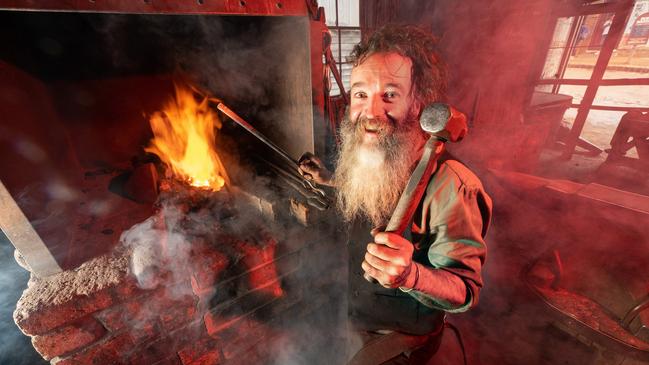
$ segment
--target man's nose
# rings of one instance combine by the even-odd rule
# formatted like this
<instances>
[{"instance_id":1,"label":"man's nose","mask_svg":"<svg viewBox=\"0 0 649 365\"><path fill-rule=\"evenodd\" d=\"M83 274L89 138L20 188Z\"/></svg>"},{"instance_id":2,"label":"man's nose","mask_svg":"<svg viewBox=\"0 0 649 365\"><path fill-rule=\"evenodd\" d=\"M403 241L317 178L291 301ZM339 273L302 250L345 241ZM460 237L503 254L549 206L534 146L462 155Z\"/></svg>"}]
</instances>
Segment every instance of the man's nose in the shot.
<instances>
[{"instance_id":1,"label":"man's nose","mask_svg":"<svg viewBox=\"0 0 649 365\"><path fill-rule=\"evenodd\" d=\"M385 104L382 97L378 96L371 96L368 105L367 103L367 108L365 114L367 118L372 119L378 117L383 117L386 112L385 108Z\"/></svg>"}]
</instances>

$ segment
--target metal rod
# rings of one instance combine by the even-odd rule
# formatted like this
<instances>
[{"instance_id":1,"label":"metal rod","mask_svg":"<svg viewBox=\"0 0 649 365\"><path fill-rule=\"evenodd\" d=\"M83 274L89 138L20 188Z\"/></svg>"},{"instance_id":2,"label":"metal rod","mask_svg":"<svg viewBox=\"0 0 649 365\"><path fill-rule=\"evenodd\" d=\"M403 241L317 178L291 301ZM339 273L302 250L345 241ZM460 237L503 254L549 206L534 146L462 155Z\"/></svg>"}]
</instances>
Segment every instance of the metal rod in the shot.
<instances>
[{"instance_id":1,"label":"metal rod","mask_svg":"<svg viewBox=\"0 0 649 365\"><path fill-rule=\"evenodd\" d=\"M284 151L247 122L228 107L222 103L218 103L217 108L218 109L257 138L258 139L276 152L285 159L290 162L294 165L299 165L297 160L296 160L291 157Z\"/></svg>"},{"instance_id":2,"label":"metal rod","mask_svg":"<svg viewBox=\"0 0 649 365\"><path fill-rule=\"evenodd\" d=\"M584 16L580 16L573 19L573 20L566 45L563 52L558 71L558 78L563 78L569 62L570 57L573 52L580 26L583 21ZM561 85L554 84L552 91L553 94L557 94Z\"/></svg>"},{"instance_id":3,"label":"metal rod","mask_svg":"<svg viewBox=\"0 0 649 365\"><path fill-rule=\"evenodd\" d=\"M339 27L339 13L338 0L336 0L335 3L336 14L336 18L335 25L337 29L338 53L338 60L342 62L342 51L341 30ZM337 67L339 67L339 74L343 75L342 74L342 64L341 64Z\"/></svg>"},{"instance_id":4,"label":"metal rod","mask_svg":"<svg viewBox=\"0 0 649 365\"><path fill-rule=\"evenodd\" d=\"M632 321L637 317L639 313L649 308L649 295L647 295L634 305L634 307L629 310L624 317L622 321L623 326L628 329Z\"/></svg>"},{"instance_id":5,"label":"metal rod","mask_svg":"<svg viewBox=\"0 0 649 365\"><path fill-rule=\"evenodd\" d=\"M331 70L335 80L337 84L341 95L346 105L349 105L350 101L344 86L343 82L342 77L335 65L331 62L334 61L330 48L325 51L325 57L328 64Z\"/></svg>"}]
</instances>

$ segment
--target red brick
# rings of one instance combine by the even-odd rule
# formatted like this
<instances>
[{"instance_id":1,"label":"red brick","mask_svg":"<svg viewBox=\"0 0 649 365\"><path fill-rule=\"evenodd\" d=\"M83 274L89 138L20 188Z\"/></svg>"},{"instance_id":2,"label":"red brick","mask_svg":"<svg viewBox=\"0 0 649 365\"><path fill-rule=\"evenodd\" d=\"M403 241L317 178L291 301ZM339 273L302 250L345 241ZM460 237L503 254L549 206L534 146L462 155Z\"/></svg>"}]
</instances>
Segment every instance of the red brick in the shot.
<instances>
[{"instance_id":1,"label":"red brick","mask_svg":"<svg viewBox=\"0 0 649 365\"><path fill-rule=\"evenodd\" d=\"M39 335L44 334L62 325L76 320L96 311L109 307L113 302L109 288L96 292L88 296L76 296L63 303L56 304L52 303L45 305L30 313L18 313L18 309L14 316L17 324L25 334L32 335Z\"/></svg>"},{"instance_id":2,"label":"red brick","mask_svg":"<svg viewBox=\"0 0 649 365\"><path fill-rule=\"evenodd\" d=\"M37 335L32 338L32 344L42 357L49 360L57 356L61 356L83 347L101 338L107 332L104 328L98 321L91 317L87 317L78 322L62 328L60 328L53 332L43 335Z\"/></svg>"},{"instance_id":3,"label":"red brick","mask_svg":"<svg viewBox=\"0 0 649 365\"><path fill-rule=\"evenodd\" d=\"M159 332L159 311L158 307L152 307L148 301L152 301L153 295L144 296L105 310L95 315L104 325L110 331L115 332L124 330L130 333L134 343L137 343L148 340L156 336Z\"/></svg>"},{"instance_id":4,"label":"red brick","mask_svg":"<svg viewBox=\"0 0 649 365\"><path fill-rule=\"evenodd\" d=\"M76 299L76 307L85 314L92 313L110 306L114 303L110 291L105 289L88 296L82 296Z\"/></svg>"},{"instance_id":5,"label":"red brick","mask_svg":"<svg viewBox=\"0 0 649 365\"><path fill-rule=\"evenodd\" d=\"M211 289L211 290L203 292L202 294L198 295L197 314L199 316L203 316L204 313L210 308L212 304L212 300L218 291L215 289Z\"/></svg>"},{"instance_id":6,"label":"red brick","mask_svg":"<svg viewBox=\"0 0 649 365\"><path fill-rule=\"evenodd\" d=\"M254 271L252 271L248 274L250 289L253 290L257 290L259 293L268 295L275 298L279 298L285 294L281 286L281 282L278 280L276 265L272 262Z\"/></svg>"},{"instance_id":7,"label":"red brick","mask_svg":"<svg viewBox=\"0 0 649 365\"><path fill-rule=\"evenodd\" d=\"M157 319L156 321L135 323L130 329L130 334L132 339L135 344L150 340L159 335L161 331Z\"/></svg>"},{"instance_id":8,"label":"red brick","mask_svg":"<svg viewBox=\"0 0 649 365\"><path fill-rule=\"evenodd\" d=\"M189 290L189 294L178 294L174 292L174 288L164 288L159 290L145 302L143 304L146 309L157 314L164 329L168 331L181 327L190 323L196 319L197 312L196 308L198 299Z\"/></svg>"},{"instance_id":9,"label":"red brick","mask_svg":"<svg viewBox=\"0 0 649 365\"><path fill-rule=\"evenodd\" d=\"M116 302L120 302L147 292L147 290L141 289L138 285L137 280L133 277L129 277L125 280L124 280L117 285L113 288L113 292L116 298Z\"/></svg>"},{"instance_id":10,"label":"red brick","mask_svg":"<svg viewBox=\"0 0 649 365\"><path fill-rule=\"evenodd\" d=\"M182 364L177 354L173 354L173 355L167 358L161 360L150 365L182 365ZM136 364L139 365L141 364Z\"/></svg>"},{"instance_id":11,"label":"red brick","mask_svg":"<svg viewBox=\"0 0 649 365\"><path fill-rule=\"evenodd\" d=\"M69 301L58 305L51 304L45 307L40 308L36 311L32 311L28 313L23 313L18 307L14 313L14 318L15 322L22 332L28 335L37 335L46 333L66 322L72 321L83 316L77 309L74 302Z\"/></svg>"},{"instance_id":12,"label":"red brick","mask_svg":"<svg viewBox=\"0 0 649 365\"><path fill-rule=\"evenodd\" d=\"M218 364L221 357L218 347L217 342L209 338L205 338L194 342L179 351L178 350L178 355L183 365L187 365L192 364L197 365Z\"/></svg>"},{"instance_id":13,"label":"red brick","mask_svg":"<svg viewBox=\"0 0 649 365\"><path fill-rule=\"evenodd\" d=\"M238 247L244 255L242 260L248 271L248 280L250 289L257 290L261 293L269 295L273 297L279 297L283 295L283 291L278 280L278 275L275 263L275 254L277 243L274 239L266 239L264 243L255 244L248 242L242 241L237 244Z\"/></svg>"},{"instance_id":14,"label":"red brick","mask_svg":"<svg viewBox=\"0 0 649 365\"><path fill-rule=\"evenodd\" d=\"M115 365L121 365L126 364L123 355L133 349L133 341L128 333L122 333L122 334L100 341L89 347L79 352L64 358L55 358L51 361L52 365L104 365L108 364Z\"/></svg>"},{"instance_id":15,"label":"red brick","mask_svg":"<svg viewBox=\"0 0 649 365\"><path fill-rule=\"evenodd\" d=\"M148 337L155 332L155 324L160 323L167 332L183 326L197 319L197 298L190 294L178 298L168 297L171 295L168 289L163 288L158 290L153 294L140 297L112 308L107 309L98 314L97 317L110 331L118 331L125 328L138 329L142 330L144 335Z\"/></svg>"},{"instance_id":16,"label":"red brick","mask_svg":"<svg viewBox=\"0 0 649 365\"><path fill-rule=\"evenodd\" d=\"M248 284L251 289L260 291L260 292L277 298L284 294L282 288L277 280L277 268L275 264L275 250L278 242L271 238L265 238L263 242L253 243L246 241L239 241L236 245L238 250L244 254L242 261L249 273L248 274Z\"/></svg>"},{"instance_id":17,"label":"red brick","mask_svg":"<svg viewBox=\"0 0 649 365\"><path fill-rule=\"evenodd\" d=\"M237 332L235 336L229 336L231 340L223 342L222 351L225 359L230 360L241 355L260 341L268 340L277 334L275 330L263 324L247 318L234 328Z\"/></svg>"},{"instance_id":18,"label":"red brick","mask_svg":"<svg viewBox=\"0 0 649 365\"><path fill-rule=\"evenodd\" d=\"M176 340L170 337L162 337L136 347L133 351L127 362L129 364L135 365L150 364L169 359L169 357L176 355L175 344Z\"/></svg>"},{"instance_id":19,"label":"red brick","mask_svg":"<svg viewBox=\"0 0 649 365\"><path fill-rule=\"evenodd\" d=\"M196 309L196 299L192 297L188 297L187 299L170 302L168 307L161 308L160 319L164 328L168 331L187 325L196 319L197 310Z\"/></svg>"},{"instance_id":20,"label":"red brick","mask_svg":"<svg viewBox=\"0 0 649 365\"><path fill-rule=\"evenodd\" d=\"M95 315L104 325L109 331L116 332L124 328L129 327L135 322L145 321L149 321L156 317L156 313L148 310L142 310L143 305L141 301L146 301L146 298L140 298L103 310Z\"/></svg>"},{"instance_id":21,"label":"red brick","mask_svg":"<svg viewBox=\"0 0 649 365\"><path fill-rule=\"evenodd\" d=\"M213 337L217 337L219 333L229 328L235 324L241 317L223 317L218 315L211 312L209 312L204 315L204 322L206 330L209 335Z\"/></svg>"},{"instance_id":22,"label":"red brick","mask_svg":"<svg viewBox=\"0 0 649 365\"><path fill-rule=\"evenodd\" d=\"M220 353L216 350L213 350L203 355L194 361L190 363L184 364L182 365L216 365L221 363L221 357Z\"/></svg>"},{"instance_id":23,"label":"red brick","mask_svg":"<svg viewBox=\"0 0 649 365\"><path fill-rule=\"evenodd\" d=\"M238 241L236 244L237 248L244 256L244 262L247 268L251 270L263 265L274 260L275 258L275 249L278 243L274 240L270 239L265 242L258 243L246 241Z\"/></svg>"},{"instance_id":24,"label":"red brick","mask_svg":"<svg viewBox=\"0 0 649 365\"><path fill-rule=\"evenodd\" d=\"M192 256L192 266L191 283L193 291L197 296L213 290L214 285L216 284L222 271L229 265L228 257L212 248L206 247Z\"/></svg>"}]
</instances>

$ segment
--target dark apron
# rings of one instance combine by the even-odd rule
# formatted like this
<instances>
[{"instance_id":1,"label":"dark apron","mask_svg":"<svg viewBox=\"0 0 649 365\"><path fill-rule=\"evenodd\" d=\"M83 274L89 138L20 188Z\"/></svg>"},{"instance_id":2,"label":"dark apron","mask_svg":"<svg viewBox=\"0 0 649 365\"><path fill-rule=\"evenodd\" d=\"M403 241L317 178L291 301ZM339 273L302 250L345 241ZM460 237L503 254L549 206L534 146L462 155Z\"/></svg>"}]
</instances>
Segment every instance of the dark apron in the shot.
<instances>
[{"instance_id":1,"label":"dark apron","mask_svg":"<svg viewBox=\"0 0 649 365\"><path fill-rule=\"evenodd\" d=\"M348 317L353 328L360 331L391 330L414 335L424 335L438 331L444 324L444 312L427 307L408 294L398 289L387 289L376 283L370 283L364 279L361 265L366 251L366 244L373 241L370 233L371 227L369 223L357 220L352 225L348 242L349 264L348 309ZM409 231L404 236L410 240L411 236ZM414 258L419 257L421 253L415 252Z\"/></svg>"}]
</instances>

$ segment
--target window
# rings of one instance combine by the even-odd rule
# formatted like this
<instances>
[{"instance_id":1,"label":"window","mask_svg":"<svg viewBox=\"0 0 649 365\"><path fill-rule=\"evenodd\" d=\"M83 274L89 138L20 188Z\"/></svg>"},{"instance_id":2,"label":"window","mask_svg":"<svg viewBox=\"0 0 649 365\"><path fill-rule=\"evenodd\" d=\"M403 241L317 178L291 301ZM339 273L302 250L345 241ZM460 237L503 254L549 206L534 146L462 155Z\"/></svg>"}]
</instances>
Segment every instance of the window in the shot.
<instances>
[{"instance_id":1,"label":"window","mask_svg":"<svg viewBox=\"0 0 649 365\"><path fill-rule=\"evenodd\" d=\"M346 58L350 53L354 45L361 41L361 33L359 19L359 2L355 0L320 0L319 2L325 9L326 20L332 36L331 50L338 69L342 77L344 87L348 92L351 69L351 64L346 62ZM332 86L330 96L340 95L340 91L333 75L329 75Z\"/></svg>"}]
</instances>

